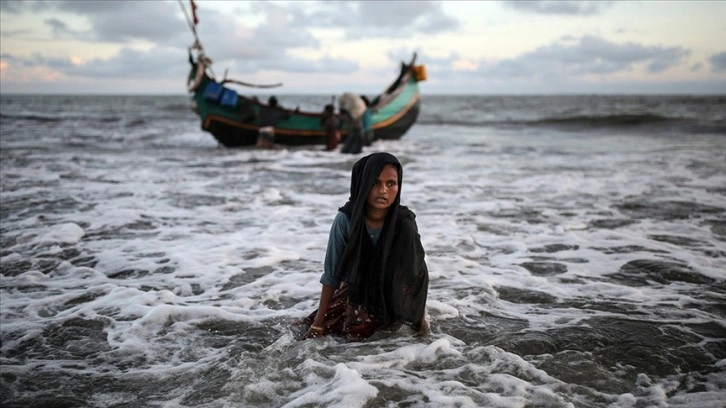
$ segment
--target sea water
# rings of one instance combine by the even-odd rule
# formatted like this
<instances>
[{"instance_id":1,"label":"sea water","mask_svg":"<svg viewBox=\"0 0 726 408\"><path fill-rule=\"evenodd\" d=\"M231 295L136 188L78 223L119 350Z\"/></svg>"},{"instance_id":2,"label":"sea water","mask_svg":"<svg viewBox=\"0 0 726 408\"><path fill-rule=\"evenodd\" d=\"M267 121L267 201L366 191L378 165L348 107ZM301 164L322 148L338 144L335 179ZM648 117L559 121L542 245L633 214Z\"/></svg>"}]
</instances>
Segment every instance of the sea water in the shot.
<instances>
[{"instance_id":1,"label":"sea water","mask_svg":"<svg viewBox=\"0 0 726 408\"><path fill-rule=\"evenodd\" d=\"M724 407L726 389L726 97L652 96L429 96L424 93L419 121L400 141L377 141L356 156L322 151L322 146L268 150L224 149L202 130L186 96L3 96L0 100L1 220L0 287L0 405L12 407ZM348 195L350 171L356 159L374 151L389 151L403 162L402 202L415 211L430 274L427 314L432 331L418 338L405 328L380 332L364 342L348 343L337 337L297 341L295 322L316 309L321 287L319 283L330 224ZM330 96L279 96L288 108L321 109Z\"/></svg>"}]
</instances>

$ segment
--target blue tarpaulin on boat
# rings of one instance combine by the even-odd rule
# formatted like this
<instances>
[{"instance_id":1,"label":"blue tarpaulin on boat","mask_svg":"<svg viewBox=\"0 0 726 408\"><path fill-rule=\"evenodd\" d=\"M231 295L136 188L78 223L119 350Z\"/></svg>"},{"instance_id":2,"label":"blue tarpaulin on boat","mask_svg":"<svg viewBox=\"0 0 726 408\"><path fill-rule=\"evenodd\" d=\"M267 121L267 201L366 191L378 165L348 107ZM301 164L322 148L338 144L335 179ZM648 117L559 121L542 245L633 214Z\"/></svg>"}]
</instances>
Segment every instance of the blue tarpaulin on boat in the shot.
<instances>
[{"instance_id":1,"label":"blue tarpaulin on boat","mask_svg":"<svg viewBox=\"0 0 726 408\"><path fill-rule=\"evenodd\" d=\"M225 87L222 94L220 104L221 106L225 107L236 108L238 100L238 96L237 92L231 89L226 89Z\"/></svg>"},{"instance_id":2,"label":"blue tarpaulin on boat","mask_svg":"<svg viewBox=\"0 0 726 408\"><path fill-rule=\"evenodd\" d=\"M205 89L204 94L204 99L209 102L215 103L219 102L223 92L224 88L222 85L216 82L209 82Z\"/></svg>"}]
</instances>

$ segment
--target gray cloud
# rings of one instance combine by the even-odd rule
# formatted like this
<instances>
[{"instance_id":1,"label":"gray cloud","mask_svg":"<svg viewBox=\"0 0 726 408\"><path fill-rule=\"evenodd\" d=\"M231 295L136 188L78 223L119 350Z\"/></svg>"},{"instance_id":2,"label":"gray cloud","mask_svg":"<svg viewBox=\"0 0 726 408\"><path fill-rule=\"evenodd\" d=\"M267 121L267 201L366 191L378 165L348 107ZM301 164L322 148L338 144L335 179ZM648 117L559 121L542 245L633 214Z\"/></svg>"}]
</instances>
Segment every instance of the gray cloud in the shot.
<instances>
[{"instance_id":1,"label":"gray cloud","mask_svg":"<svg viewBox=\"0 0 726 408\"><path fill-rule=\"evenodd\" d=\"M296 73L313 73L324 72L334 74L342 74L359 71L359 64L353 61L326 56L312 61L292 57L285 60L279 60L266 67L265 69Z\"/></svg>"},{"instance_id":2,"label":"gray cloud","mask_svg":"<svg viewBox=\"0 0 726 408\"><path fill-rule=\"evenodd\" d=\"M167 73L176 71L178 64L171 63L179 59L179 54L175 51L164 49L153 49L149 51L140 51L128 48L122 48L116 56L108 59L94 59L85 64L64 70L67 75L78 76L87 76L101 78L127 78L158 79L165 78Z\"/></svg>"},{"instance_id":3,"label":"gray cloud","mask_svg":"<svg viewBox=\"0 0 726 408\"><path fill-rule=\"evenodd\" d=\"M317 47L320 43L309 31L312 25L308 20L308 15L304 8L296 4L290 7L285 7L265 2L254 2L251 9L264 15L265 22L252 29L254 44L261 44L266 48L282 48Z\"/></svg>"},{"instance_id":4,"label":"gray cloud","mask_svg":"<svg viewBox=\"0 0 726 408\"><path fill-rule=\"evenodd\" d=\"M60 10L74 13L87 17L97 40L120 43L135 40L146 40L165 43L172 39L179 38L180 32L186 24L180 18L178 5L173 2L152 1L143 3L143 8L139 7L140 3L133 1L65 1L57 3Z\"/></svg>"},{"instance_id":5,"label":"gray cloud","mask_svg":"<svg viewBox=\"0 0 726 408\"><path fill-rule=\"evenodd\" d=\"M49 67L52 69L60 70L64 70L73 66L69 58L48 58L39 53L34 53L27 57L19 57L13 54L3 53L0 57L3 61L6 61L23 68L32 68L40 66Z\"/></svg>"},{"instance_id":6,"label":"gray cloud","mask_svg":"<svg viewBox=\"0 0 726 408\"><path fill-rule=\"evenodd\" d=\"M206 49L212 57L223 58L215 62L216 67L225 66L243 75L268 70L276 70L300 73L321 71L335 73L353 72L359 69L359 64L351 60L327 57L317 60L302 59L291 54L290 50L302 48L320 48L321 43L310 31L316 28L344 28L347 37L357 38L411 34L415 32L436 32L451 29L458 23L449 17L442 15L441 4L437 2L374 2L363 1L359 2L321 2L314 12L308 5L293 2L284 6L267 2L253 2L246 4L247 9L239 11L263 16L265 22L255 27L244 27L233 21L231 17L213 10L206 10L199 28L199 32ZM388 54L395 62L402 54L407 61L412 50Z\"/></svg>"},{"instance_id":7,"label":"gray cloud","mask_svg":"<svg viewBox=\"0 0 726 408\"><path fill-rule=\"evenodd\" d=\"M72 64L70 48L66 57L50 57L37 53L27 56L3 54L1 59L20 69L43 68L76 78L125 80L123 79L160 79L172 75L177 76L186 69L184 46L191 42L177 4L173 2L144 2L142 9L139 2L115 1L26 1L13 3L12 12L20 15L50 10L53 17L44 21L54 39L68 39L78 41L124 44L132 40L142 40L158 44L153 50L140 51L124 47L113 57L95 59L82 64ZM77 29L77 24L70 22L69 13L87 19L89 28ZM10 34L27 37L34 36L36 41L46 41L35 32L24 30ZM8 9L7 2L2 1L3 13Z\"/></svg>"},{"instance_id":8,"label":"gray cloud","mask_svg":"<svg viewBox=\"0 0 726 408\"><path fill-rule=\"evenodd\" d=\"M303 3L292 2L283 6L268 2L251 2L243 5L244 9L239 12L263 16L265 22L255 27L245 27L234 21L230 16L222 14L214 10L206 10L199 28L202 40L210 50L214 48L222 51L218 55L262 59L268 62L282 57L289 58L288 50L305 47L320 48L320 41L311 33L314 28L342 28L347 38L394 37L409 36L419 33L433 34L457 28L458 21L444 14L440 2L389 1L385 2L355 1L347 2L320 2L315 9ZM239 32L246 32L246 36L242 36Z\"/></svg>"},{"instance_id":9,"label":"gray cloud","mask_svg":"<svg viewBox=\"0 0 726 408\"><path fill-rule=\"evenodd\" d=\"M297 72L309 72L314 67L344 65L350 68L350 62L339 61L328 64L331 60L318 61L302 60L291 55L292 50L306 47L315 48L319 47L319 40L313 36L305 26L306 17L303 9L294 4L289 8L265 2L252 2L245 5L250 8L243 11L263 16L264 21L256 26L245 26L236 22L232 16L213 10L206 10L198 27L200 38L207 52L215 61L216 70L229 68L234 75L247 74L273 69Z\"/></svg>"},{"instance_id":10,"label":"gray cloud","mask_svg":"<svg viewBox=\"0 0 726 408\"><path fill-rule=\"evenodd\" d=\"M180 65L173 62L179 60L179 53L173 50L165 49L153 49L149 51L139 51L124 47L116 56L108 59L96 59L67 71L67 75L88 76L102 78L120 78L159 79L166 78L167 74L176 72Z\"/></svg>"},{"instance_id":11,"label":"gray cloud","mask_svg":"<svg viewBox=\"0 0 726 408\"><path fill-rule=\"evenodd\" d=\"M82 41L100 41L114 43L124 43L135 40L145 40L153 42L170 44L181 39L186 24L180 14L177 2L147 1L142 3L135 1L85 1L56 0L52 1L1 1L0 6L3 12L17 15L47 11L57 11L58 16L45 20L56 38L70 38ZM63 19L62 13L70 13L87 19L90 29L84 31L72 29L73 25Z\"/></svg>"},{"instance_id":12,"label":"gray cloud","mask_svg":"<svg viewBox=\"0 0 726 408\"><path fill-rule=\"evenodd\" d=\"M47 19L44 21L46 25L50 26L53 31L54 35L64 34L65 33L69 32L69 30L67 26L63 21L53 18L51 19Z\"/></svg>"},{"instance_id":13,"label":"gray cloud","mask_svg":"<svg viewBox=\"0 0 726 408\"><path fill-rule=\"evenodd\" d=\"M29 11L32 12L39 12L53 6L54 1L48 0L37 0L33 1L0 1L0 11L7 13L16 14L21 14Z\"/></svg>"},{"instance_id":14,"label":"gray cloud","mask_svg":"<svg viewBox=\"0 0 726 408\"><path fill-rule=\"evenodd\" d=\"M292 2L283 6L269 2L252 2L240 3L238 12L262 17L263 23L252 26L234 20L235 13L223 13L199 3L198 13L201 20L197 29L208 54L215 60L214 68L220 72L228 68L235 74L244 75L272 69L293 72L351 72L359 69L358 62L327 56L316 61L297 57L292 51L303 48L320 48L320 40L311 33L314 28L344 28L347 37L411 36L416 33L435 33L453 29L458 25L458 21L444 14L440 2L419 2L401 1L379 2L360 1L356 2L321 2L313 9L309 4ZM27 13L39 10L59 11L45 22L56 39L70 39L90 42L99 41L124 45L141 40L156 44L156 52L162 52L169 57L168 64L184 60L185 48L194 41L176 1L95 1L55 0L47 1L1 2L4 12ZM110 59L94 61L67 73L86 71L91 76L115 75L133 77L142 74L143 64L139 64L138 57L142 52L126 49ZM86 19L90 28L77 30L64 13L69 13ZM42 59L36 59L25 64L39 64ZM145 55L153 61L155 57L151 51Z\"/></svg>"},{"instance_id":15,"label":"gray cloud","mask_svg":"<svg viewBox=\"0 0 726 408\"><path fill-rule=\"evenodd\" d=\"M11 1L0 1L0 11L4 13L19 14L22 12L23 8L23 4L19 2Z\"/></svg>"},{"instance_id":16,"label":"gray cloud","mask_svg":"<svg viewBox=\"0 0 726 408\"><path fill-rule=\"evenodd\" d=\"M721 52L710 57L709 60L710 63L714 72L726 72L726 52Z\"/></svg>"},{"instance_id":17,"label":"gray cloud","mask_svg":"<svg viewBox=\"0 0 726 408\"><path fill-rule=\"evenodd\" d=\"M22 37L26 37L30 36L34 34L32 30L28 29L18 29L14 30L0 30L0 34L3 38Z\"/></svg>"},{"instance_id":18,"label":"gray cloud","mask_svg":"<svg viewBox=\"0 0 726 408\"><path fill-rule=\"evenodd\" d=\"M691 52L681 47L646 46L635 43L615 43L596 36L585 36L578 38L564 38L557 42L512 59L507 59L491 64L484 64L479 73L485 76L493 75L501 78L524 77L550 78L610 74L632 70L635 64L644 63L650 73L658 73L678 65Z\"/></svg>"},{"instance_id":19,"label":"gray cloud","mask_svg":"<svg viewBox=\"0 0 726 408\"><path fill-rule=\"evenodd\" d=\"M410 1L350 1L348 2L320 2L321 10L312 16L312 21L323 27L336 27L345 29L347 38L358 38L379 37L396 38L407 37L418 33L431 35L454 30L459 26L458 20L444 13L441 2L435 1L416 2Z\"/></svg>"},{"instance_id":20,"label":"gray cloud","mask_svg":"<svg viewBox=\"0 0 726 408\"><path fill-rule=\"evenodd\" d=\"M93 41L94 37L93 33L89 31L80 31L71 29L64 21L56 18L45 19L44 22L51 30L54 39L71 39L85 41Z\"/></svg>"},{"instance_id":21,"label":"gray cloud","mask_svg":"<svg viewBox=\"0 0 726 408\"><path fill-rule=\"evenodd\" d=\"M504 5L515 10L524 12L549 15L564 15L583 16L598 15L615 4L613 1L550 1L546 0L540 1L532 1L510 0L504 2Z\"/></svg>"},{"instance_id":22,"label":"gray cloud","mask_svg":"<svg viewBox=\"0 0 726 408\"><path fill-rule=\"evenodd\" d=\"M155 49L148 51L139 51L124 47L116 56L106 59L95 59L79 65L71 62L70 58L51 58L35 53L28 57L21 57L5 53L0 56L3 60L24 68L45 67L73 77L85 77L118 79L141 78L145 79L164 78L167 73L179 71L179 64L171 64L170 61L180 60L179 53L175 51L159 49Z\"/></svg>"},{"instance_id":23,"label":"gray cloud","mask_svg":"<svg viewBox=\"0 0 726 408\"><path fill-rule=\"evenodd\" d=\"M362 1L358 3L357 26L362 30L371 29L370 35L380 35L384 36L409 35L416 33L434 34L456 29L458 25L458 20L444 14L441 3L437 2L424 2L396 1L380 2Z\"/></svg>"},{"instance_id":24,"label":"gray cloud","mask_svg":"<svg viewBox=\"0 0 726 408\"><path fill-rule=\"evenodd\" d=\"M45 68L71 77L101 80L152 80L178 76L183 84L183 71L190 69L186 63L186 49L194 40L176 2L145 2L141 11L138 2L58 1L53 3L26 2L12 12L28 13L40 5L51 7L55 10L78 15L88 19L91 29L75 30L66 14L58 13L52 18L46 19L45 23L51 30L53 37L81 41L106 41L111 43L124 44L134 40L144 40L158 44L155 48L144 52L126 46L111 58L99 58L80 64L73 64L69 55L63 58L49 58L40 54L27 56L3 54L1 59L20 69ZM275 70L293 73L311 73L315 72L348 73L359 69L358 62L329 56L313 60L309 60L291 55L291 50L303 47L317 48L320 42L310 33L305 10L293 2L293 7L282 7L271 3L254 2L243 4L250 12L262 16L265 21L255 26L245 26L234 20L233 15L218 12L214 9L201 10L199 32L210 56L215 60L214 69L219 77L229 68L231 77L244 80L245 76L259 72Z\"/></svg>"}]
</instances>

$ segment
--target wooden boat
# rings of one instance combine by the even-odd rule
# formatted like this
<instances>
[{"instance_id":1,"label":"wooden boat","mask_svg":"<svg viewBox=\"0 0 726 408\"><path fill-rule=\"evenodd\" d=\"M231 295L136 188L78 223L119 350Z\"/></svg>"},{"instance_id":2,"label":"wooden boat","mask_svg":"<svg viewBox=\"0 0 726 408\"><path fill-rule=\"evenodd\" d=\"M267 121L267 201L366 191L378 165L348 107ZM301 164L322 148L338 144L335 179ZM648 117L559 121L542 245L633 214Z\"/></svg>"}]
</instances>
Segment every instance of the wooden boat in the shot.
<instances>
[{"instance_id":1,"label":"wooden boat","mask_svg":"<svg viewBox=\"0 0 726 408\"><path fill-rule=\"evenodd\" d=\"M192 96L194 109L200 117L202 129L212 134L219 143L227 147L234 147L255 145L261 125L259 119L261 109L270 108L267 104L254 98L242 95L230 87L231 84L265 88L282 85L255 85L231 79L216 80L209 69L211 62L201 50L194 58L190 48L189 59L191 68L188 80L188 88ZM427 79L424 65L415 65L416 57L415 53L409 63L402 62L400 74L383 92L371 99L369 105L373 139L400 139L415 122L419 114L421 99L418 82ZM324 105L316 112L308 112L278 108L282 117L275 125L275 143L283 145L307 145L326 144L325 132L321 124ZM342 128L340 137L345 138L348 130Z\"/></svg>"}]
</instances>

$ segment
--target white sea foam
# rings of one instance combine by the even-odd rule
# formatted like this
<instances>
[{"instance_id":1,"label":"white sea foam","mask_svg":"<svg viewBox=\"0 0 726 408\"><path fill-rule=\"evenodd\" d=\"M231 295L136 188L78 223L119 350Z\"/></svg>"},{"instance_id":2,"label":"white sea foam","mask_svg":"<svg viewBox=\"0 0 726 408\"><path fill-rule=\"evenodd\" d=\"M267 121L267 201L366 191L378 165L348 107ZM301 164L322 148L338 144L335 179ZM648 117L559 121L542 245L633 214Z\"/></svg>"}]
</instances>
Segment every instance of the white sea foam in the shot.
<instances>
[{"instance_id":1,"label":"white sea foam","mask_svg":"<svg viewBox=\"0 0 726 408\"><path fill-rule=\"evenodd\" d=\"M337 209L348 198L350 168L358 157L307 149L225 150L193 140L199 133L175 133L174 143L187 143L181 151L167 151L170 141L154 141L157 150L70 151L27 153L28 172L3 160L3 173L34 187L4 180L3 200L28 200L27 210L18 205L3 216L2 370L23 379L32 370L52 370L60 375L110 378L145 388L143 403L160 406L386 406L391 401L410 406L717 406L726 386L722 358L707 381L713 388L686 394L674 388L676 375L652 379L648 375L629 383L608 371L624 367L596 367L582 343L555 356L572 359L567 370L557 370L554 355L563 351L547 331L587 327L594 319L641 319L661 326L716 325L712 309L724 300L723 294L693 292L693 285L681 279L658 284L632 285L612 278L626 263L639 260L674 261L709 279L726 279L722 239L714 233L706 212L638 218L629 213L652 203L654 210L676 201L724 208L726 169L715 163L724 156L713 148L688 143L682 151L671 147L664 139L602 135L584 140L579 133L488 130L424 125L399 142L377 142L365 151L391 151L404 162L403 203L415 211L430 273L428 315L432 333L424 338L413 337L407 329L377 335L367 343L346 344L340 339L296 341L290 325L314 310L320 293L319 281L330 225ZM104 388L92 397L97 406L129 401L127 388L122 394ZM567 377L568 369L596 378L582 385ZM53 343L56 333L77 328L62 343ZM624 222L622 227L599 227L596 222ZM456 143L441 143L441 135L450 135ZM56 353L52 359L33 357L43 353ZM686 245L670 236L694 240ZM703 171L694 162L710 163Z\"/></svg>"}]
</instances>

